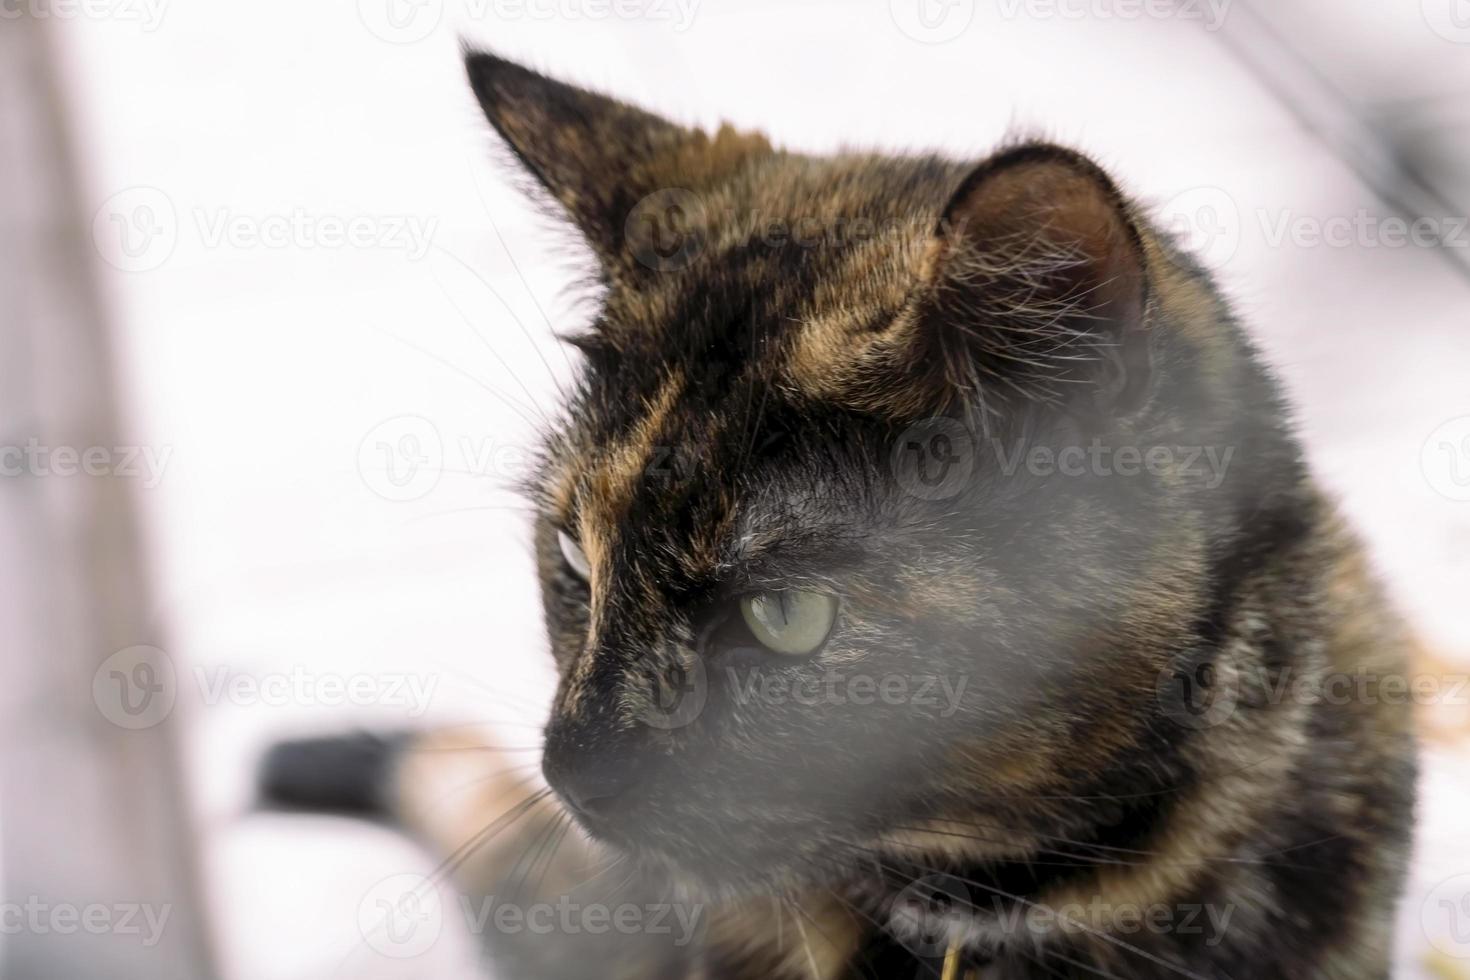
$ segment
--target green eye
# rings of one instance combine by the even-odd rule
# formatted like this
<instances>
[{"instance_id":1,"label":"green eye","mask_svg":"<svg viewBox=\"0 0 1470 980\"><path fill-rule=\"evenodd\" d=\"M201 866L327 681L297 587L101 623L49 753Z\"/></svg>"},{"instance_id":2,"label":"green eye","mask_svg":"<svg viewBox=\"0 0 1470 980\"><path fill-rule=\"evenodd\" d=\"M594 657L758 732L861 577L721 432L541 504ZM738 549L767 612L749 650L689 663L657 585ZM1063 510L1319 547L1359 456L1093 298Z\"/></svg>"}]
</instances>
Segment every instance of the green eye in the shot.
<instances>
[{"instance_id":1,"label":"green eye","mask_svg":"<svg viewBox=\"0 0 1470 980\"><path fill-rule=\"evenodd\" d=\"M753 595L740 599L740 609L746 625L757 640L773 652L793 656L809 655L821 647L832 630L837 610L837 599L831 595L810 591L784 590Z\"/></svg>"}]
</instances>

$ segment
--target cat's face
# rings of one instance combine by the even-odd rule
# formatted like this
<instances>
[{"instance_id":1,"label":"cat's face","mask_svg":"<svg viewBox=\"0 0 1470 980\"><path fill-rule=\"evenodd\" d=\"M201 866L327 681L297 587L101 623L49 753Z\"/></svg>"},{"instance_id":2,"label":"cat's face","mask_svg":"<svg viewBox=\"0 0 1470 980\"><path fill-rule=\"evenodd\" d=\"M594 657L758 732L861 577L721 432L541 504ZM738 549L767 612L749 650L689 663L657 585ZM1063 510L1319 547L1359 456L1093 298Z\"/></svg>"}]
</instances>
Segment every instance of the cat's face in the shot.
<instances>
[{"instance_id":1,"label":"cat's face","mask_svg":"<svg viewBox=\"0 0 1470 980\"><path fill-rule=\"evenodd\" d=\"M1057 148L1029 146L974 167L931 159L807 158L773 152L762 140L724 131L713 140L485 56L469 61L474 87L497 130L581 229L600 260L608 294L564 428L550 437L538 485L537 545L548 625L561 677L543 763L550 783L590 833L725 889L838 875L855 864L942 851L1011 856L1027 853L1026 822L1066 823L1061 799L1146 747L1165 650L1186 641L1179 625L1194 598L1201 534L1170 501L1168 473L1109 479L1095 454L1134 440L1162 391L1144 311L1150 292L1143 240L1109 182L1087 162ZM1062 449L1077 463L1058 478Z\"/></svg>"}]
</instances>

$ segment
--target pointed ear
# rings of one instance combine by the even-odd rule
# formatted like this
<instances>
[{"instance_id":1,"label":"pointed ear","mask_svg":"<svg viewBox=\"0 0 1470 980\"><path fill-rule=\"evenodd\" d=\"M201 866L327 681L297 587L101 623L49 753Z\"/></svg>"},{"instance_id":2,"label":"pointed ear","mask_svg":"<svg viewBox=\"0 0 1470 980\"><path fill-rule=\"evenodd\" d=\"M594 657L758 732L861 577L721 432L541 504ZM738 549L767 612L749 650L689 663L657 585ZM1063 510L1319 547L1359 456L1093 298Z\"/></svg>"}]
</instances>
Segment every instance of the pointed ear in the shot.
<instances>
[{"instance_id":1,"label":"pointed ear","mask_svg":"<svg viewBox=\"0 0 1470 980\"><path fill-rule=\"evenodd\" d=\"M556 81L488 53L471 52L465 57L470 83L490 123L528 172L563 209L610 271L646 269L651 263L629 253L641 249L626 239L639 209L655 211L654 220L662 219L667 211L680 208L678 233L700 234L699 217L685 212L702 208L700 194L727 178L755 156L771 153L769 144L759 134L741 134L726 125L713 137L616 100ZM669 229L655 228L653 234L665 234Z\"/></svg>"},{"instance_id":2,"label":"pointed ear","mask_svg":"<svg viewBox=\"0 0 1470 980\"><path fill-rule=\"evenodd\" d=\"M925 258L914 308L915 362L941 372L940 384L981 398L988 391L1062 403L1080 414L1128 414L1143 406L1149 393L1152 369L1146 315L1150 288L1143 245L1125 199L1101 169L1076 152L1045 144L1028 144L1000 153L971 171L948 204Z\"/></svg>"}]
</instances>

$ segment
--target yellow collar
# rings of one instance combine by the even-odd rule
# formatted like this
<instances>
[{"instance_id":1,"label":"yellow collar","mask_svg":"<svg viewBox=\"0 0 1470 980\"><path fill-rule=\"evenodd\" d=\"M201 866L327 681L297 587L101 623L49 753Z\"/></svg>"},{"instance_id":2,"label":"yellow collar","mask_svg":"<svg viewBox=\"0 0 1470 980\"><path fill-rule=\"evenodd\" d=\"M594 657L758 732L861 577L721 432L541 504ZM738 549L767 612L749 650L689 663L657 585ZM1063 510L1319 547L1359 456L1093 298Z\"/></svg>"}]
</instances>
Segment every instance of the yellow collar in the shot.
<instances>
[{"instance_id":1,"label":"yellow collar","mask_svg":"<svg viewBox=\"0 0 1470 980\"><path fill-rule=\"evenodd\" d=\"M941 980L980 980L977 972L971 969L966 969L962 963L962 951L958 942L953 942L946 951L942 969Z\"/></svg>"}]
</instances>

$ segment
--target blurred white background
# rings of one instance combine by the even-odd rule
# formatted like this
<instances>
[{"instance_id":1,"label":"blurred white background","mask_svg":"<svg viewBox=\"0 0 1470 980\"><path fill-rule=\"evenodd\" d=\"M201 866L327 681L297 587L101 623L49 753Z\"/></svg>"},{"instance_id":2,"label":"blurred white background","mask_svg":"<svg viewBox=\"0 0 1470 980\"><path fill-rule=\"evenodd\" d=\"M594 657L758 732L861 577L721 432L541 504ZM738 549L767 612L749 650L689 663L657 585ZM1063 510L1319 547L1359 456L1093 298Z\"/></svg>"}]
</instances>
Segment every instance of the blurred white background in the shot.
<instances>
[{"instance_id":1,"label":"blurred white background","mask_svg":"<svg viewBox=\"0 0 1470 980\"><path fill-rule=\"evenodd\" d=\"M203 870L223 972L240 980L467 975L468 944L450 930L421 957L394 961L365 948L358 909L377 881L432 864L389 831L342 821L250 813L255 755L272 740L307 731L498 720L510 744L531 744L549 679L523 506L509 488L531 462L533 422L552 412L571 357L550 338L587 316L565 293L579 275L576 251L519 197L461 76L459 38L692 122L760 127L789 147L820 152L845 145L980 155L1010 131L1036 131L1085 148L1200 246L1294 396L1313 465L1369 539L1377 565L1434 657L1469 668L1470 441L1454 456L1470 422L1470 231L1445 250L1365 239L1314 244L1309 231L1358 214L1393 215L1338 153L1340 132L1318 133L1285 103L1254 62L1282 41L1311 59L1305 90L1335 92L1370 132L1432 147L1462 216L1470 205L1470 14L1461 0L1179 4L1097 0L634 0L600 7L595 0L108 1L55 23L98 261L119 334L129 443L150 448L158 466L135 483L157 578L150 618L168 631L191 794L204 842ZM1419 863L1403 913L1401 977L1456 976L1430 943L1442 882L1470 871L1470 766L1450 746L1431 749Z\"/></svg>"}]
</instances>

